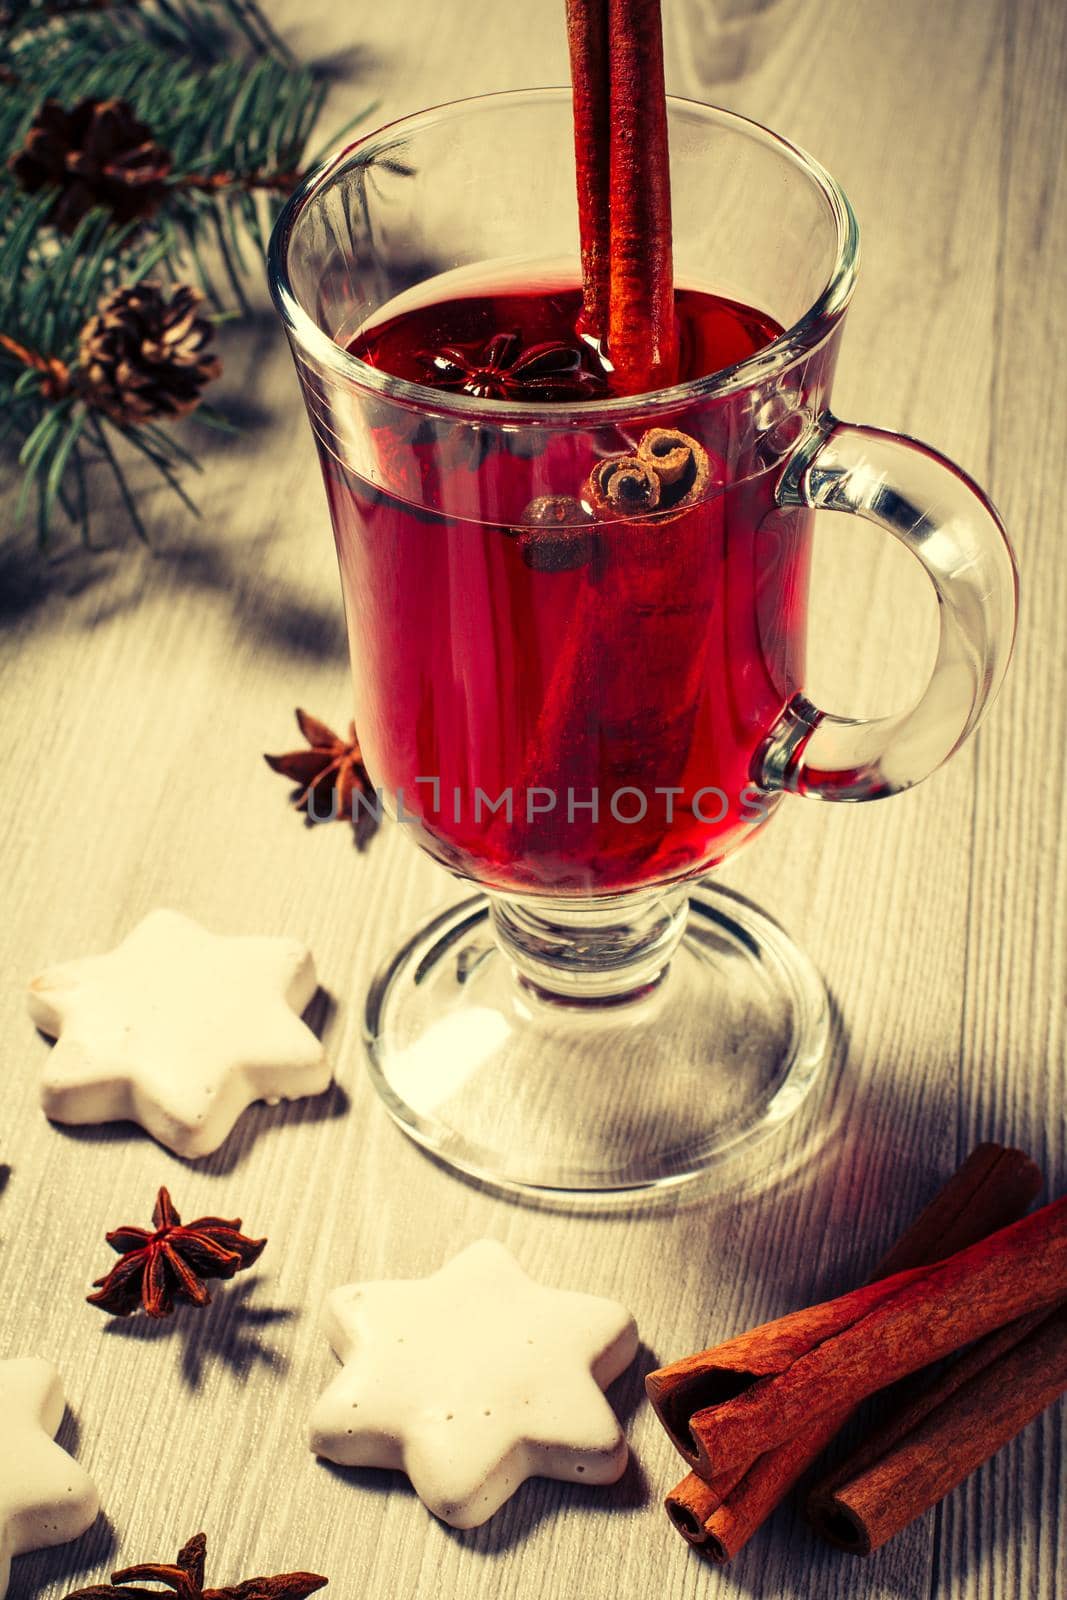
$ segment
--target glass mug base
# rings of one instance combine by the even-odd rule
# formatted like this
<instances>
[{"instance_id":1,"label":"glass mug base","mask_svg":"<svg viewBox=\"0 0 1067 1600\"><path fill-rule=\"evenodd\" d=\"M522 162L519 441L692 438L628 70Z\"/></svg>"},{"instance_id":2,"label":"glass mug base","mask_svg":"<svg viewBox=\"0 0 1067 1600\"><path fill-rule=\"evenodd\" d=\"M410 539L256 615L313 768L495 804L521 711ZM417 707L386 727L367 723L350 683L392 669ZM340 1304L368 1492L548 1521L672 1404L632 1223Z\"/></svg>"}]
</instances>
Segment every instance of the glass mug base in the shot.
<instances>
[{"instance_id":1,"label":"glass mug base","mask_svg":"<svg viewBox=\"0 0 1067 1600\"><path fill-rule=\"evenodd\" d=\"M478 894L426 923L379 973L368 996L364 1026L372 1079L394 1121L445 1165L498 1191L565 1207L618 1203L694 1182L779 1129L804 1100L828 1055L829 1005L823 982L809 960L770 917L732 890L704 881L661 897L624 897L602 906L583 938L566 940L556 919ZM556 956L586 950L586 969L556 966ZM611 950L618 981L605 992L603 974Z\"/></svg>"}]
</instances>

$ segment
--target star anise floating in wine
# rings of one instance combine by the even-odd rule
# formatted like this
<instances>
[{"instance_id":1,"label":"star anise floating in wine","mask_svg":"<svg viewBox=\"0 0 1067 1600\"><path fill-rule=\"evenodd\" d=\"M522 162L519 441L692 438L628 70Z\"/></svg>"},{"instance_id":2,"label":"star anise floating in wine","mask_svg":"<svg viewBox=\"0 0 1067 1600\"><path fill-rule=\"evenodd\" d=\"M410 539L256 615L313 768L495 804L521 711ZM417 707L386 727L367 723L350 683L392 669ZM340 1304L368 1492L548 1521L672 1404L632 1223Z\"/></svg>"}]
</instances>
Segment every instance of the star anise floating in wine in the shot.
<instances>
[{"instance_id":1,"label":"star anise floating in wine","mask_svg":"<svg viewBox=\"0 0 1067 1600\"><path fill-rule=\"evenodd\" d=\"M446 345L435 351L421 351L417 358L426 370L426 382L435 387L481 398L508 400L581 400L606 394L606 380L586 365L581 346L560 341L544 341L524 346L517 331L496 333L483 343Z\"/></svg>"},{"instance_id":2,"label":"star anise floating in wine","mask_svg":"<svg viewBox=\"0 0 1067 1600\"><path fill-rule=\"evenodd\" d=\"M146 1583L154 1583L178 1596L180 1600L301 1600L326 1586L329 1580L322 1576L302 1571L248 1579L222 1588L205 1589L206 1536L199 1532L179 1552L174 1563L147 1563L113 1572L110 1584L96 1584L76 1590L67 1596L67 1600L133 1600L139 1596L145 1600L161 1591L139 1587Z\"/></svg>"},{"instance_id":3,"label":"star anise floating in wine","mask_svg":"<svg viewBox=\"0 0 1067 1600\"><path fill-rule=\"evenodd\" d=\"M108 1243L123 1258L106 1276L94 1281L97 1292L88 1296L88 1302L114 1316L127 1316L141 1308L149 1318L158 1319L172 1315L177 1301L203 1307L211 1301L204 1280L231 1278L257 1261L268 1240L246 1238L240 1231L242 1219L227 1220L208 1215L183 1226L166 1187L160 1188L153 1214L153 1231L127 1225L105 1235Z\"/></svg>"},{"instance_id":4,"label":"star anise floating in wine","mask_svg":"<svg viewBox=\"0 0 1067 1600\"><path fill-rule=\"evenodd\" d=\"M354 724L350 724L347 739L339 736L322 722L300 708L296 710L297 723L310 748L275 756L265 755L266 764L300 787L294 803L312 823L334 820L350 820L355 832L357 846L362 846L375 824L376 794L363 760ZM366 806L356 806L356 795L365 796Z\"/></svg>"}]
</instances>

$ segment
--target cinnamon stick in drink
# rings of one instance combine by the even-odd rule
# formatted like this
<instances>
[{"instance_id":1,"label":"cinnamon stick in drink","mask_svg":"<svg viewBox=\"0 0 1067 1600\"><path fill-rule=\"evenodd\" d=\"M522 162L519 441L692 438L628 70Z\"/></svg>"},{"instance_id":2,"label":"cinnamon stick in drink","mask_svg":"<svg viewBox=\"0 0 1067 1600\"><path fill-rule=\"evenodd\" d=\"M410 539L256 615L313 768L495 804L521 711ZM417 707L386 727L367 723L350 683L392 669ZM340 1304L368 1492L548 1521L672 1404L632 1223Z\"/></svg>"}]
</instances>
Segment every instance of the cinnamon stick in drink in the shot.
<instances>
[{"instance_id":1,"label":"cinnamon stick in drink","mask_svg":"<svg viewBox=\"0 0 1067 1600\"><path fill-rule=\"evenodd\" d=\"M677 360L674 303L671 200L660 0L608 0L611 142L610 189L610 290L608 352L614 367L616 392L638 395L674 382Z\"/></svg>"},{"instance_id":2,"label":"cinnamon stick in drink","mask_svg":"<svg viewBox=\"0 0 1067 1600\"><path fill-rule=\"evenodd\" d=\"M666 1498L667 1513L682 1536L720 1564L733 1558L840 1429L851 1413L850 1408L815 1419L802 1436L760 1456L751 1466L724 1473L709 1484L692 1471ZM874 1273L875 1279L951 1255L1024 1215L1041 1188L1041 1171L1025 1152L989 1143L978 1146L888 1253Z\"/></svg>"},{"instance_id":3,"label":"cinnamon stick in drink","mask_svg":"<svg viewBox=\"0 0 1067 1600\"><path fill-rule=\"evenodd\" d=\"M987 1337L956 1361L926 1392L867 1440L858 1451L811 1491L807 1514L818 1532L842 1549L868 1555L944 1497L1067 1389L1067 1304L1048 1313L1027 1317Z\"/></svg>"},{"instance_id":4,"label":"cinnamon stick in drink","mask_svg":"<svg viewBox=\"0 0 1067 1600\"><path fill-rule=\"evenodd\" d=\"M901 1273L830 1301L792 1314L651 1376L645 1382L654 1403L661 1402L678 1372L701 1375L704 1404L688 1421L689 1459L706 1478L746 1462L796 1436L811 1425L812 1418L851 1404L1015 1319L1067 1299L1067 1197L932 1266Z\"/></svg>"},{"instance_id":5,"label":"cinnamon stick in drink","mask_svg":"<svg viewBox=\"0 0 1067 1600\"><path fill-rule=\"evenodd\" d=\"M578 209L583 287L583 312L582 331L603 342L607 337L610 291L610 93L608 52L608 0L566 0L568 41L571 63Z\"/></svg>"},{"instance_id":6,"label":"cinnamon stick in drink","mask_svg":"<svg viewBox=\"0 0 1067 1600\"><path fill-rule=\"evenodd\" d=\"M614 371L613 392L637 395L674 382L676 357L669 161L660 0L567 0L567 25L573 89L577 186L583 282L583 331L607 347Z\"/></svg>"}]
</instances>

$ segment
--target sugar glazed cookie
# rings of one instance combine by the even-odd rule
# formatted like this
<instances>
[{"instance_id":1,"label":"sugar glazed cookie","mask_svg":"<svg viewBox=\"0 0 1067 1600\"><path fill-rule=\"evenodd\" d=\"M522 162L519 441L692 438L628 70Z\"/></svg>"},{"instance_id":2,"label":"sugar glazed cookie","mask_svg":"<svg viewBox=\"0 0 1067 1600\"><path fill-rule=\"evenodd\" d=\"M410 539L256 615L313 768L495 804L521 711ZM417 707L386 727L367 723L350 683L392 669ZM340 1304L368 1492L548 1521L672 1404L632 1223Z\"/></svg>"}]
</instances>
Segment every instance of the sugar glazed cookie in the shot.
<instances>
[{"instance_id":1,"label":"sugar glazed cookie","mask_svg":"<svg viewBox=\"0 0 1067 1600\"><path fill-rule=\"evenodd\" d=\"M63 1419L65 1403L59 1375L48 1362L36 1359L0 1360L0 1600L7 1593L11 1558L26 1552L68 1542L88 1530L100 1510L98 1495L85 1470L52 1439Z\"/></svg>"},{"instance_id":2,"label":"sugar glazed cookie","mask_svg":"<svg viewBox=\"0 0 1067 1600\"><path fill-rule=\"evenodd\" d=\"M638 1345L635 1321L620 1303L586 1294L545 1288L533 1282L503 1245L485 1240L474 1243L427 1279L376 1282L339 1288L328 1299L325 1315L327 1337L344 1366L316 1405L311 1422L311 1449L336 1463L404 1470L428 1509L455 1528L472 1528L486 1521L528 1477L536 1475L590 1484L615 1483L626 1467L628 1449L620 1427L602 1392L633 1361Z\"/></svg>"},{"instance_id":3,"label":"sugar glazed cookie","mask_svg":"<svg viewBox=\"0 0 1067 1600\"><path fill-rule=\"evenodd\" d=\"M209 1155L223 1143L243 1110L255 1100L279 1101L323 1093L332 1079L322 1044L299 1016L317 989L312 953L303 944L287 938L218 936L171 910L152 911L112 952L51 967L30 982L28 1000L31 1017L41 1031L57 1038L41 1078L41 1099L46 1115L57 1122L83 1124L129 1119L139 1123L162 1144L186 1159Z\"/></svg>"}]
</instances>

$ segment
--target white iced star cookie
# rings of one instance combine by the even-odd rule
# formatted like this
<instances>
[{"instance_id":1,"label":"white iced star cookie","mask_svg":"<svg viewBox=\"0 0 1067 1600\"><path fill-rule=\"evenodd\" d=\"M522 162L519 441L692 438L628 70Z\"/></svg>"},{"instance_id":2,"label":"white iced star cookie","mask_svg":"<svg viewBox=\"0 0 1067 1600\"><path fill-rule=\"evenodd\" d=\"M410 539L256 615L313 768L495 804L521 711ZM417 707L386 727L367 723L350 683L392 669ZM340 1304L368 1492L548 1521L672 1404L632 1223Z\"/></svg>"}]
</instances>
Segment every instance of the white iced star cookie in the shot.
<instances>
[{"instance_id":1,"label":"white iced star cookie","mask_svg":"<svg viewBox=\"0 0 1067 1600\"><path fill-rule=\"evenodd\" d=\"M85 1470L52 1439L63 1418L65 1403L59 1375L47 1361L36 1359L0 1360L0 1547L0 1600L7 1592L12 1556L70 1541L88 1530L99 1511L99 1497Z\"/></svg>"},{"instance_id":2,"label":"white iced star cookie","mask_svg":"<svg viewBox=\"0 0 1067 1600\"><path fill-rule=\"evenodd\" d=\"M506 1247L484 1239L471 1245L427 1279L376 1282L339 1288L327 1300L324 1325L332 1347L344 1365L315 1407L309 1432L312 1451L340 1464L401 1469L429 1510L455 1528L472 1528L484 1523L528 1477L536 1475L592 1484L615 1483L625 1469L628 1452L622 1431L602 1392L632 1361L639 1345L634 1320L620 1303L592 1295L546 1288L530 1280Z\"/></svg>"},{"instance_id":3,"label":"white iced star cookie","mask_svg":"<svg viewBox=\"0 0 1067 1600\"><path fill-rule=\"evenodd\" d=\"M152 912L110 953L54 966L33 979L29 987L29 1011L38 1029L57 1038L41 1079L41 1101L48 1118L73 1125L132 1119L178 1155L192 1159L212 1153L224 1142L244 1108L256 1100L276 1101L320 1094L328 1088L332 1073L321 1043L299 1016L317 988L311 952L296 940L271 937L229 937L212 934L187 917L163 909Z\"/></svg>"}]
</instances>

